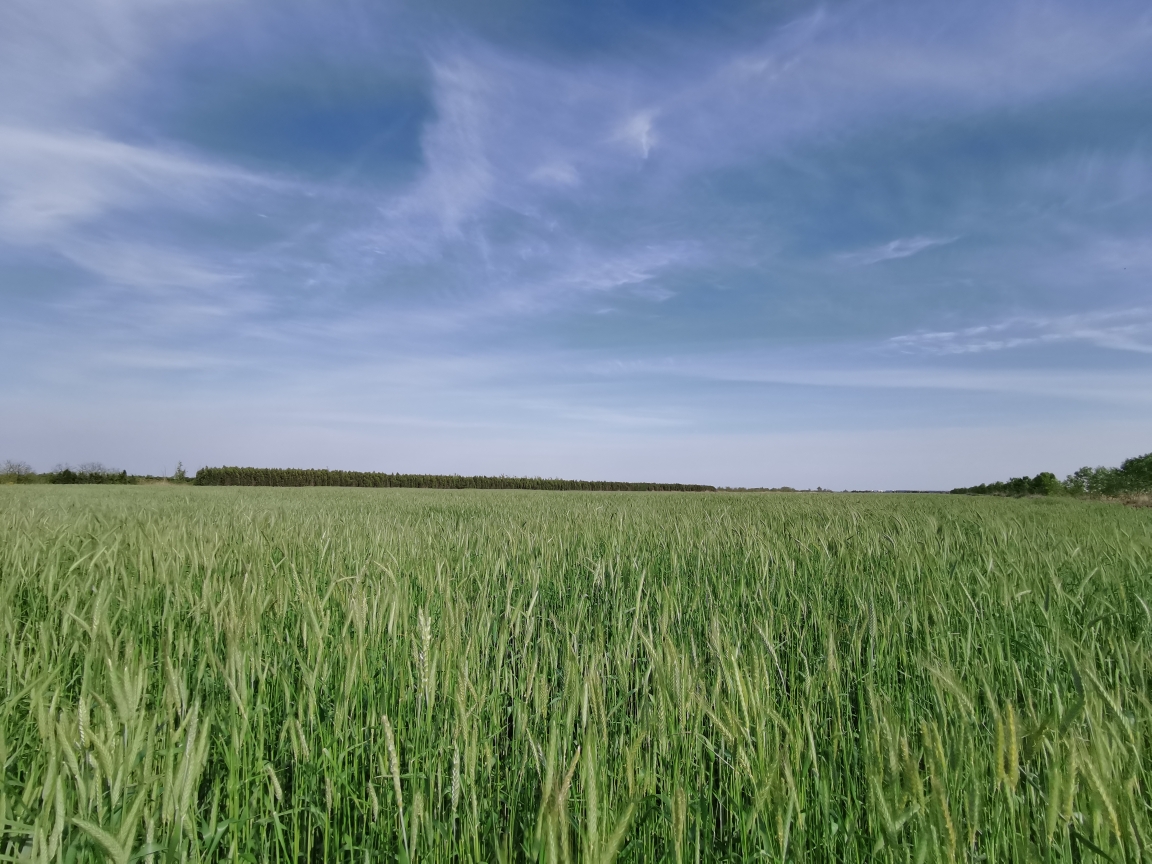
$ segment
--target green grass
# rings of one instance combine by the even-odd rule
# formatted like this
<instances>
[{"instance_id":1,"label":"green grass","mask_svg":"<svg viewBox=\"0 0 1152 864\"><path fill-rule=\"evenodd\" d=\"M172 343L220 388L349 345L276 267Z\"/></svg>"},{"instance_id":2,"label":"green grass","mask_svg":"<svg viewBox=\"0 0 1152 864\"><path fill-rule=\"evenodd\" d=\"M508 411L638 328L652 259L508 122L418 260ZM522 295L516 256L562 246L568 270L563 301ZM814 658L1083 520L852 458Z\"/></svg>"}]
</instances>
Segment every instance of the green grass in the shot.
<instances>
[{"instance_id":1,"label":"green grass","mask_svg":"<svg viewBox=\"0 0 1152 864\"><path fill-rule=\"evenodd\" d=\"M633 494L7 486L0 489L0 818L0 860L117 861L712 861L779 860L916 862L1148 860L1152 634L1152 512L1065 500L1002 500L944 496Z\"/></svg>"}]
</instances>

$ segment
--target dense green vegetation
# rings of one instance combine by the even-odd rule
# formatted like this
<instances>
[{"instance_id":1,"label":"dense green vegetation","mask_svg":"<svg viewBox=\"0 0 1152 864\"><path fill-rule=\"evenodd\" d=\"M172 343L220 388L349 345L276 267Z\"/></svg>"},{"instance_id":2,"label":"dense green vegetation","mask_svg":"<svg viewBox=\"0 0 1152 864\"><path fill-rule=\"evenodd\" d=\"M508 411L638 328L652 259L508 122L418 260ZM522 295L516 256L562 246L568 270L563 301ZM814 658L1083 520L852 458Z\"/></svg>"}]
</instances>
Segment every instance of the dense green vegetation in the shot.
<instances>
[{"instance_id":1,"label":"dense green vegetation","mask_svg":"<svg viewBox=\"0 0 1152 864\"><path fill-rule=\"evenodd\" d=\"M1042 472L1033 478L1023 477L1013 478L1006 482L1002 481L989 484L980 484L976 486L951 490L952 494L993 495L1016 497L1066 494L1068 491L1052 472Z\"/></svg>"},{"instance_id":2,"label":"dense green vegetation","mask_svg":"<svg viewBox=\"0 0 1152 864\"><path fill-rule=\"evenodd\" d=\"M1145 455L1124 460L1119 468L1101 467L1082 467L1061 482L1050 472L1043 472L1032 478L1024 477L1014 478L1010 480L951 490L953 494L993 495L1017 497L1059 495L1068 494L1080 496L1115 497L1126 495L1152 493L1152 452Z\"/></svg>"},{"instance_id":3,"label":"dense green vegetation","mask_svg":"<svg viewBox=\"0 0 1152 864\"><path fill-rule=\"evenodd\" d=\"M6 486L0 489L0 855L38 861L720 861L779 860L912 862L1146 860L1152 837L1148 790L1152 724L1152 513L1108 504L1062 499L1011 500L944 496L757 494L673 495L376 490Z\"/></svg>"},{"instance_id":4,"label":"dense green vegetation","mask_svg":"<svg viewBox=\"0 0 1152 864\"><path fill-rule=\"evenodd\" d=\"M196 485L207 486L334 487L379 488L482 489L569 491L714 491L712 486L670 483L640 483L601 481L576 481L559 479L444 475L424 475L374 472L332 471L325 469L279 469L273 468L209 467L198 470L195 479Z\"/></svg>"},{"instance_id":5,"label":"dense green vegetation","mask_svg":"<svg viewBox=\"0 0 1152 864\"><path fill-rule=\"evenodd\" d=\"M74 485L78 484L93 485L129 485L141 481L161 478L147 478L130 475L125 471L110 469L99 463L87 463L74 468L70 466L59 466L52 472L38 474L26 463L9 460L0 464L0 484L45 484Z\"/></svg>"},{"instance_id":6,"label":"dense green vegetation","mask_svg":"<svg viewBox=\"0 0 1152 864\"><path fill-rule=\"evenodd\" d=\"M1084 467L1075 472L1066 479L1065 485L1072 493L1102 495L1106 496L1130 493L1152 492L1152 453L1124 460L1119 468L1098 467L1096 468Z\"/></svg>"},{"instance_id":7,"label":"dense green vegetation","mask_svg":"<svg viewBox=\"0 0 1152 864\"><path fill-rule=\"evenodd\" d=\"M115 472L102 470L96 471L90 471L81 469L75 471L70 468L65 468L60 471L54 473L50 481L55 484L109 484L126 485L133 482L135 478L130 478L126 471Z\"/></svg>"}]
</instances>

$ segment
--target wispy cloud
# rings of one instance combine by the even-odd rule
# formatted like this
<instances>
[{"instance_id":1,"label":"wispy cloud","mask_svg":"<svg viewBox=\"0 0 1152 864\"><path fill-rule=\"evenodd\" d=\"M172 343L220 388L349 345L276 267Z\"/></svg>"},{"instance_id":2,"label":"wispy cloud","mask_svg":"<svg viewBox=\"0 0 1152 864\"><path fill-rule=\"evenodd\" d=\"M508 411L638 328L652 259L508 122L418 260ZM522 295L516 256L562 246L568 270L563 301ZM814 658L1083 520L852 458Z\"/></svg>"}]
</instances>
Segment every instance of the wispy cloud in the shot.
<instances>
[{"instance_id":1,"label":"wispy cloud","mask_svg":"<svg viewBox=\"0 0 1152 864\"><path fill-rule=\"evenodd\" d=\"M195 207L204 203L208 193L232 193L239 187L274 187L275 181L234 168L165 151L126 144L95 134L49 132L28 128L0 126L0 234L4 239L25 242L49 240L57 233L83 222L92 221L112 211L176 206Z\"/></svg>"},{"instance_id":2,"label":"wispy cloud","mask_svg":"<svg viewBox=\"0 0 1152 864\"><path fill-rule=\"evenodd\" d=\"M992 324L975 326L953 331L926 332L902 335L889 339L885 345L895 352L939 355L987 353L1037 345L1067 342L1084 342L1103 348L1147 354L1152 352L1152 311L1144 307L1118 311L1098 312L1052 317L1018 317Z\"/></svg>"},{"instance_id":3,"label":"wispy cloud","mask_svg":"<svg viewBox=\"0 0 1152 864\"><path fill-rule=\"evenodd\" d=\"M870 249L841 254L840 259L852 263L866 265L910 257L930 248L947 244L957 241L957 237L936 238L924 236L915 236L906 238L900 238Z\"/></svg>"},{"instance_id":4,"label":"wispy cloud","mask_svg":"<svg viewBox=\"0 0 1152 864\"><path fill-rule=\"evenodd\" d=\"M647 159L658 139L654 126L657 111L645 110L631 115L620 125L613 138L622 142L635 149L643 159Z\"/></svg>"},{"instance_id":5,"label":"wispy cloud","mask_svg":"<svg viewBox=\"0 0 1152 864\"><path fill-rule=\"evenodd\" d=\"M106 101L156 52L193 37L234 0L60 0L52 3L19 2L0 4L0 27L3 49L0 53L0 75L7 85L0 91L0 111L9 123L16 119L34 126L53 126L66 116L70 125L99 123L110 109Z\"/></svg>"},{"instance_id":6,"label":"wispy cloud","mask_svg":"<svg viewBox=\"0 0 1152 864\"><path fill-rule=\"evenodd\" d=\"M561 160L553 160L542 163L529 174L529 179L540 183L562 187L572 187L578 185L580 181L580 174L571 163Z\"/></svg>"},{"instance_id":7,"label":"wispy cloud","mask_svg":"<svg viewBox=\"0 0 1152 864\"><path fill-rule=\"evenodd\" d=\"M490 100L485 70L458 56L433 64L435 119L425 131L423 138L424 173L412 189L382 207L388 221L389 240L412 246L426 245L429 235L451 238L458 237L466 222L477 215L492 194L494 177L487 153L486 127L489 123Z\"/></svg>"},{"instance_id":8,"label":"wispy cloud","mask_svg":"<svg viewBox=\"0 0 1152 864\"><path fill-rule=\"evenodd\" d=\"M68 244L63 251L69 259L104 279L111 285L153 291L180 288L197 290L212 289L236 280L236 273L223 268L220 262L206 262L179 249L165 249L158 246L118 242L96 242L85 240L78 240Z\"/></svg>"}]
</instances>

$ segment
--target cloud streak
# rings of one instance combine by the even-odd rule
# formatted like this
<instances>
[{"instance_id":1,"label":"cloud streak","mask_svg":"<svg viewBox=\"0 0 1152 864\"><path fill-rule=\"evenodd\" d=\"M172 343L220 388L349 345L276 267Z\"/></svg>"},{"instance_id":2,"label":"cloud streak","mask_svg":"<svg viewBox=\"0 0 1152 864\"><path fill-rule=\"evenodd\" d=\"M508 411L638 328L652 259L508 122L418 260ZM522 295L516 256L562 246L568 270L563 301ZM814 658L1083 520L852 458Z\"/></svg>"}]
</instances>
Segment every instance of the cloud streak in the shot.
<instances>
[{"instance_id":1,"label":"cloud streak","mask_svg":"<svg viewBox=\"0 0 1152 864\"><path fill-rule=\"evenodd\" d=\"M922 236L916 236L905 238L900 238L870 249L840 255L841 259L851 263L869 265L891 260L896 260L910 257L930 248L947 244L957 241L958 237L938 238Z\"/></svg>"},{"instance_id":2,"label":"cloud streak","mask_svg":"<svg viewBox=\"0 0 1152 864\"><path fill-rule=\"evenodd\" d=\"M992 324L974 326L953 331L938 331L902 335L888 339L887 347L896 352L932 355L975 354L1004 351L1018 348L1072 342L1083 342L1101 348L1152 355L1152 310L1143 307L1119 311L1105 311L1055 317L1019 317Z\"/></svg>"},{"instance_id":3,"label":"cloud streak","mask_svg":"<svg viewBox=\"0 0 1152 864\"><path fill-rule=\"evenodd\" d=\"M223 165L114 141L97 135L56 133L17 127L0 127L0 229L5 239L26 242L49 239L75 225L90 222L113 211L174 206L194 207L203 203L209 193L221 194L238 186L250 188L275 188L275 181Z\"/></svg>"}]
</instances>

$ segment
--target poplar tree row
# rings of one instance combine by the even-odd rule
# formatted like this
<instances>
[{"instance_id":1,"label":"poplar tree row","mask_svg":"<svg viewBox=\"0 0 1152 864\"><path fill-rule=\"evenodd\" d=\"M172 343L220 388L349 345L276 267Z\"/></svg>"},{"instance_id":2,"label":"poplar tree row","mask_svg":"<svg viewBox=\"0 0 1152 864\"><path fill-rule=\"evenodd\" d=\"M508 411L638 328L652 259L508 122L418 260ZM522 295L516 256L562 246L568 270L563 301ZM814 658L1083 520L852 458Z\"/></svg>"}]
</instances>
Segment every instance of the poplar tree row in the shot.
<instances>
[{"instance_id":1,"label":"poplar tree row","mask_svg":"<svg viewBox=\"0 0 1152 864\"><path fill-rule=\"evenodd\" d=\"M715 491L715 486L669 483L639 483L604 481L587 481L544 478L470 476L343 471L320 469L295 469L232 467L201 468L196 474L195 483L200 486L250 486L295 487L322 486L372 488L498 489L596 491Z\"/></svg>"}]
</instances>

